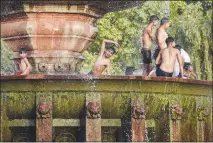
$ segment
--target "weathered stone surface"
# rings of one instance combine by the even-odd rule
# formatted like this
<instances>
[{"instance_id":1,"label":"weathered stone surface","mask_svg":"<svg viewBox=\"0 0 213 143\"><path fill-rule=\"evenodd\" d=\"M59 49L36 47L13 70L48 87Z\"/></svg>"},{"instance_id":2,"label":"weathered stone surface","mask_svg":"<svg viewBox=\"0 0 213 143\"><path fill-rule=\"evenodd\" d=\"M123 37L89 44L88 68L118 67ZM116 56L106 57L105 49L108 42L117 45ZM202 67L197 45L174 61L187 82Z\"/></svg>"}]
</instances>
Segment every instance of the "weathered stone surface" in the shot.
<instances>
[{"instance_id":1,"label":"weathered stone surface","mask_svg":"<svg viewBox=\"0 0 213 143\"><path fill-rule=\"evenodd\" d=\"M181 128L181 123L180 121L182 117L183 113L183 110L180 104L172 104L170 107L170 128L169 126L170 130L170 139L172 142L175 141L181 141L181 131L180 126Z\"/></svg>"},{"instance_id":2,"label":"weathered stone surface","mask_svg":"<svg viewBox=\"0 0 213 143\"><path fill-rule=\"evenodd\" d=\"M40 102L37 106L36 114L38 119L42 119L51 118L52 114L52 106L46 102Z\"/></svg>"},{"instance_id":3,"label":"weathered stone surface","mask_svg":"<svg viewBox=\"0 0 213 143\"><path fill-rule=\"evenodd\" d=\"M53 138L52 137L52 129L53 131L52 122L52 96L48 93L37 93L36 101L37 105L36 112L36 141L43 142L52 142Z\"/></svg>"},{"instance_id":4,"label":"weathered stone surface","mask_svg":"<svg viewBox=\"0 0 213 143\"><path fill-rule=\"evenodd\" d=\"M52 107L53 111L53 121L47 124L50 130L46 131L45 133L54 134L55 130L57 132L52 139L62 134L64 129L71 128L77 130L81 127L89 131L80 133L94 141L98 138L101 142L101 128L105 127L104 133L105 137L110 128L122 128L121 138L125 141L131 141L132 138L131 133L122 131L129 129L131 131L132 123L135 123L135 132L139 135L137 139L147 141L146 132L137 128L137 124L142 124L144 128L148 127L148 141L172 141L172 133L176 141L212 141L212 112L211 108L212 98L212 81L184 80L180 80L168 78L154 78L122 76L105 76L97 77L92 80L86 80L85 75L80 76L64 75L30 75L25 77L23 76L18 77L14 76L3 76L1 80L1 92L4 110L3 123L3 136L8 138L10 142L16 134L14 129L26 126L33 128L37 127L37 137L39 134L39 126L44 125L38 123L43 119L36 118L36 107L41 102L46 102L51 105L53 103ZM90 119L86 117L86 107L89 102L99 103L101 110L101 118L94 119ZM136 118L133 118L132 110L131 106L137 98L146 106L146 114L142 114L144 110L137 106L139 110L135 112ZM200 104L203 110L207 108L209 114L205 118L203 113L199 115L198 108ZM82 122L79 118L83 109L86 121ZM140 115L146 115L144 122L138 122ZM123 123L123 117L127 115L131 119ZM114 134L108 139L117 140L117 138ZM139 134L139 133L145 134L143 140ZM31 136L35 136L35 133L28 132ZM27 122L21 120L22 115ZM72 134L76 137L77 136L74 131ZM170 90L170 88L175 88L175 90ZM174 116L171 115L173 109ZM177 117L181 115L181 120ZM183 113L180 114L181 108ZM126 134L131 136L125 137ZM109 124L106 122L114 122ZM175 128L177 132L173 132ZM51 133L51 128L54 129ZM129 127L125 125L130 124ZM130 78L135 78L134 80Z\"/></svg>"},{"instance_id":5,"label":"weathered stone surface","mask_svg":"<svg viewBox=\"0 0 213 143\"><path fill-rule=\"evenodd\" d=\"M135 102L132 108L132 117L135 119L145 119L145 106L144 105L140 105L142 104L138 101L140 100L136 100L136 104Z\"/></svg>"},{"instance_id":6,"label":"weathered stone surface","mask_svg":"<svg viewBox=\"0 0 213 143\"><path fill-rule=\"evenodd\" d=\"M183 113L183 110L180 104L175 104L171 105L171 111L170 109L171 119L174 120L180 120Z\"/></svg>"},{"instance_id":7,"label":"weathered stone surface","mask_svg":"<svg viewBox=\"0 0 213 143\"><path fill-rule=\"evenodd\" d=\"M131 122L132 126L131 131L132 129L132 136L131 134L132 138L131 141L136 142L144 142L145 140L145 129L146 131L145 124L145 116L146 118L145 111L145 106L141 103L139 99L136 99L132 104L132 117Z\"/></svg>"},{"instance_id":8,"label":"weathered stone surface","mask_svg":"<svg viewBox=\"0 0 213 143\"><path fill-rule=\"evenodd\" d=\"M100 110L101 104L101 99L99 94L91 92L86 95L86 105L87 109L86 122L86 141L90 142L94 142L101 141L101 125L102 127L100 112L101 114L101 108Z\"/></svg>"},{"instance_id":9,"label":"weathered stone surface","mask_svg":"<svg viewBox=\"0 0 213 143\"><path fill-rule=\"evenodd\" d=\"M101 108L98 102L89 102L87 106L87 118L92 119L96 119L101 117L100 111L101 111L100 107Z\"/></svg>"}]
</instances>

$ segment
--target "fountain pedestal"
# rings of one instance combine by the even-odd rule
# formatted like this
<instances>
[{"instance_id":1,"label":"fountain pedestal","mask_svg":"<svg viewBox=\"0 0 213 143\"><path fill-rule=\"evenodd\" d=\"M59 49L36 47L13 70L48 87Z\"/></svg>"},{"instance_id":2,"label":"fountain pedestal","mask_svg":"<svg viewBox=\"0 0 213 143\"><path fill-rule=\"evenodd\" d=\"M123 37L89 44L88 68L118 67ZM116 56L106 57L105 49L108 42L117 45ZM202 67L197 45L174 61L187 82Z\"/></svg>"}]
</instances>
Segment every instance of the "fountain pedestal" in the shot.
<instances>
[{"instance_id":1,"label":"fountain pedestal","mask_svg":"<svg viewBox=\"0 0 213 143\"><path fill-rule=\"evenodd\" d=\"M21 47L26 48L31 65L32 64L34 73L66 73L75 72L79 71L79 67L83 60L82 52L87 49L89 45L93 40L97 34L98 30L94 25L96 19L102 15L96 15L96 12L86 6L69 6L65 4L59 5L40 5L36 3L31 4L25 3L23 4L22 13L18 10L7 16L7 19L1 21L1 36L3 39L14 53L13 59L17 64L20 58L18 52ZM20 14L21 16L11 17L16 14Z\"/></svg>"}]
</instances>

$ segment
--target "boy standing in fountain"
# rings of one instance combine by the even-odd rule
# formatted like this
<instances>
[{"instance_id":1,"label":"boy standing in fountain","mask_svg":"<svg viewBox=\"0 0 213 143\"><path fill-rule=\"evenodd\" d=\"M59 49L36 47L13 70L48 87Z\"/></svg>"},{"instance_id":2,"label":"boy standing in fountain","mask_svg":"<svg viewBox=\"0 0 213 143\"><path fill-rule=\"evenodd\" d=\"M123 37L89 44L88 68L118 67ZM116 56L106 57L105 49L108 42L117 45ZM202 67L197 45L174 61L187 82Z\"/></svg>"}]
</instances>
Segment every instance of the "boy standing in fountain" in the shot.
<instances>
[{"instance_id":1,"label":"boy standing in fountain","mask_svg":"<svg viewBox=\"0 0 213 143\"><path fill-rule=\"evenodd\" d=\"M180 66L180 77L183 78L183 71L182 60L180 55L180 51L179 50L175 48L175 42L174 38L170 37L169 36L166 40L166 43L168 47L161 50L160 51L157 57L156 61L156 65L160 65L160 66L156 71L156 75L159 76L172 77L174 71L174 67L176 59L177 59ZM160 62L161 60L161 64Z\"/></svg>"},{"instance_id":2,"label":"boy standing in fountain","mask_svg":"<svg viewBox=\"0 0 213 143\"><path fill-rule=\"evenodd\" d=\"M158 23L159 18L156 16L154 15L150 17L149 22L149 23L145 28L143 32L143 37L142 42L143 40L143 46L141 52L141 53L143 57L144 68L143 72L144 76L147 76L150 72L152 70L151 67L152 60L151 55L151 48L150 50L152 43L152 41L155 39L153 33L153 29Z\"/></svg>"},{"instance_id":3,"label":"boy standing in fountain","mask_svg":"<svg viewBox=\"0 0 213 143\"><path fill-rule=\"evenodd\" d=\"M27 58L27 54L25 48L20 48L19 53L20 59L20 63L18 63L18 66L19 72L16 72L15 75L27 75L31 72L32 68L32 67Z\"/></svg>"},{"instance_id":4,"label":"boy standing in fountain","mask_svg":"<svg viewBox=\"0 0 213 143\"><path fill-rule=\"evenodd\" d=\"M101 46L101 50L99 55L91 72L87 73L90 75L97 76L101 75L105 68L107 69L107 74L110 74L110 58L115 52L116 54L116 47L118 48L120 47L119 44L113 41L104 39ZM113 46L112 46L107 49L106 48L106 44L108 43L112 43Z\"/></svg>"},{"instance_id":5,"label":"boy standing in fountain","mask_svg":"<svg viewBox=\"0 0 213 143\"><path fill-rule=\"evenodd\" d=\"M168 35L166 31L169 27L169 19L165 18L162 18L160 23L160 27L157 29L156 36L158 46L157 47L154 52L153 57L155 61L161 49L163 49L167 47L166 40L168 37ZM153 73L156 73L156 71L160 66L160 64L157 64L156 67L156 69L154 69L150 72L149 76L157 76Z\"/></svg>"},{"instance_id":6,"label":"boy standing in fountain","mask_svg":"<svg viewBox=\"0 0 213 143\"><path fill-rule=\"evenodd\" d=\"M157 35L157 42L158 46L155 51L153 56L156 61L156 59L160 51L161 50L167 47L168 45L166 44L166 40L168 37L168 35L166 31L169 27L169 19L165 18L162 18L160 24L160 26L157 30L156 37Z\"/></svg>"}]
</instances>

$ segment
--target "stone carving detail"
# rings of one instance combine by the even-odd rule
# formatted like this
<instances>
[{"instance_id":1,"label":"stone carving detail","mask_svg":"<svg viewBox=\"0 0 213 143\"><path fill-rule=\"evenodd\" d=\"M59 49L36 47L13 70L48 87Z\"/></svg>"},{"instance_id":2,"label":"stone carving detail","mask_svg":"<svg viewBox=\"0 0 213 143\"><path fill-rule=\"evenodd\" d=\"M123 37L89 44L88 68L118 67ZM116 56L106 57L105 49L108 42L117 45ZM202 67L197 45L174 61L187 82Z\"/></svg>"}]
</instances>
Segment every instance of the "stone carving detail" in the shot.
<instances>
[{"instance_id":1,"label":"stone carving detail","mask_svg":"<svg viewBox=\"0 0 213 143\"><path fill-rule=\"evenodd\" d=\"M140 104L140 102L141 101L137 100L136 101L132 107L132 117L135 119L145 119L145 105Z\"/></svg>"},{"instance_id":2,"label":"stone carving detail","mask_svg":"<svg viewBox=\"0 0 213 143\"><path fill-rule=\"evenodd\" d=\"M96 119L101 117L100 110L101 110L100 106L98 102L89 102L87 106L87 118L92 119Z\"/></svg>"},{"instance_id":3,"label":"stone carving detail","mask_svg":"<svg viewBox=\"0 0 213 143\"><path fill-rule=\"evenodd\" d=\"M31 138L29 134L27 133L21 133L17 134L13 139L13 142L31 142Z\"/></svg>"},{"instance_id":4,"label":"stone carving detail","mask_svg":"<svg viewBox=\"0 0 213 143\"><path fill-rule=\"evenodd\" d=\"M180 104L175 104L171 105L170 114L171 112L171 119L174 120L180 120L182 116L183 112L182 107L181 108Z\"/></svg>"},{"instance_id":5,"label":"stone carving detail","mask_svg":"<svg viewBox=\"0 0 213 143\"><path fill-rule=\"evenodd\" d=\"M38 119L42 119L51 118L52 114L52 107L49 103L45 102L40 102L37 106L36 114Z\"/></svg>"},{"instance_id":6,"label":"stone carving detail","mask_svg":"<svg viewBox=\"0 0 213 143\"><path fill-rule=\"evenodd\" d=\"M47 71L48 67L49 66L45 63L39 63L38 65L38 69L40 72L44 72Z\"/></svg>"},{"instance_id":7,"label":"stone carving detail","mask_svg":"<svg viewBox=\"0 0 213 143\"><path fill-rule=\"evenodd\" d=\"M197 109L198 120L201 121L205 120L205 119L209 114L209 113L208 109L202 106L198 106Z\"/></svg>"},{"instance_id":8,"label":"stone carving detail","mask_svg":"<svg viewBox=\"0 0 213 143\"><path fill-rule=\"evenodd\" d=\"M65 64L61 63L56 63L54 66L55 71L59 72L63 72L67 70L65 69L67 69Z\"/></svg>"},{"instance_id":9,"label":"stone carving detail","mask_svg":"<svg viewBox=\"0 0 213 143\"><path fill-rule=\"evenodd\" d=\"M76 139L74 135L70 133L61 133L60 135L55 138L55 142L76 142Z\"/></svg>"},{"instance_id":10,"label":"stone carving detail","mask_svg":"<svg viewBox=\"0 0 213 143\"><path fill-rule=\"evenodd\" d=\"M82 65L82 61L78 61L76 65L76 69L75 67L76 71L80 71Z\"/></svg>"}]
</instances>

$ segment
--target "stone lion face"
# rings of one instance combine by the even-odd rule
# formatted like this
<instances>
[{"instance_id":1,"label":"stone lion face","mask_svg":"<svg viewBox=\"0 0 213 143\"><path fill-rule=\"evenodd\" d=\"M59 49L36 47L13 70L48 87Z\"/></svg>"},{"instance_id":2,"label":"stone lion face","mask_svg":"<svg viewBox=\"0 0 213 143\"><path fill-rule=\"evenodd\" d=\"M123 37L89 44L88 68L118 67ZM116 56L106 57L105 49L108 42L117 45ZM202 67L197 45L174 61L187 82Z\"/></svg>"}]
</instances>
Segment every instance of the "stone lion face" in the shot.
<instances>
[{"instance_id":1,"label":"stone lion face","mask_svg":"<svg viewBox=\"0 0 213 143\"><path fill-rule=\"evenodd\" d=\"M99 103L95 102L89 102L87 106L87 107L91 113L92 112L94 114L98 114L100 111L100 107Z\"/></svg>"},{"instance_id":2,"label":"stone lion face","mask_svg":"<svg viewBox=\"0 0 213 143\"><path fill-rule=\"evenodd\" d=\"M48 113L49 113L50 107L50 105L48 103L44 102L40 102L38 106L38 110L40 113L40 114L44 115Z\"/></svg>"},{"instance_id":3,"label":"stone lion face","mask_svg":"<svg viewBox=\"0 0 213 143\"><path fill-rule=\"evenodd\" d=\"M145 111L144 112L144 108L140 107L136 107L135 112L139 115L143 115Z\"/></svg>"}]
</instances>

